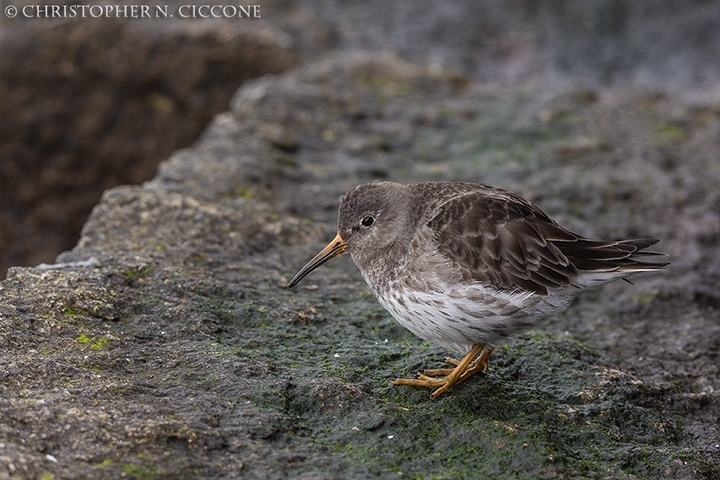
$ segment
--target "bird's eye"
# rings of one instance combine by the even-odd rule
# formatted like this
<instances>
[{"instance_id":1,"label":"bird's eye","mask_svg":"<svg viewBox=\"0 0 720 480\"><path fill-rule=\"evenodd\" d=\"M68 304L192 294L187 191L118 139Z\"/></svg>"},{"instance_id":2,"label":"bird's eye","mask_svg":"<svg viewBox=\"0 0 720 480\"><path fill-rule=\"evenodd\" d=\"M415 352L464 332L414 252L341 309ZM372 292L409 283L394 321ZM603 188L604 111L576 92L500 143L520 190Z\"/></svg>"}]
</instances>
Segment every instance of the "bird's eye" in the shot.
<instances>
[{"instance_id":1,"label":"bird's eye","mask_svg":"<svg viewBox=\"0 0 720 480\"><path fill-rule=\"evenodd\" d=\"M374 222L374 218L370 216L366 216L361 222L362 225L366 227L367 227L371 226Z\"/></svg>"}]
</instances>

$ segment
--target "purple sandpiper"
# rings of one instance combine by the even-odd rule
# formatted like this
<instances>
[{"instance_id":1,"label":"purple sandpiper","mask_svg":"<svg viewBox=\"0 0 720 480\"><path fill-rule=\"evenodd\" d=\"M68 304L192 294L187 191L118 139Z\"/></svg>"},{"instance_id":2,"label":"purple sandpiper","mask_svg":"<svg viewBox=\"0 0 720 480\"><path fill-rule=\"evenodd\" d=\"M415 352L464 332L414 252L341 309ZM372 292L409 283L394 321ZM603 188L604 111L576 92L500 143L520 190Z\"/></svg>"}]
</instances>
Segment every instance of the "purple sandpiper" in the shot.
<instances>
[{"instance_id":1,"label":"purple sandpiper","mask_svg":"<svg viewBox=\"0 0 720 480\"><path fill-rule=\"evenodd\" d=\"M402 325L419 337L462 354L462 360L446 359L454 367L421 371L415 379L395 379L392 384L434 388L433 399L478 372L487 370L489 358L495 347L544 318L565 310L576 295L586 289L636 273L664 268L669 262L657 260L664 255L644 250L660 240L648 238L613 241L599 241L587 239L564 228L537 206L512 192L481 184L446 182L417 183L406 185L390 182L360 185L347 192L340 202L337 236L292 278L288 286L293 287L308 274L333 257L348 251L378 301Z\"/></svg>"}]
</instances>

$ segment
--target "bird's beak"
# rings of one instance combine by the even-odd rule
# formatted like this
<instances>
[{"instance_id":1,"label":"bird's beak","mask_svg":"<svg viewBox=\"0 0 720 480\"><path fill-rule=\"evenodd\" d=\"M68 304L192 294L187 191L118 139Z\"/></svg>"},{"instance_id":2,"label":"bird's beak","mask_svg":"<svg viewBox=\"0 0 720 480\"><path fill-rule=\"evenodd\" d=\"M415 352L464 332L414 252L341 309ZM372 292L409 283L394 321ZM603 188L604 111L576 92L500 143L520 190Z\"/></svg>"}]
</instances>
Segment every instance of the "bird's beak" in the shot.
<instances>
[{"instance_id":1,"label":"bird's beak","mask_svg":"<svg viewBox=\"0 0 720 480\"><path fill-rule=\"evenodd\" d=\"M332 258L341 254L347 249L347 244L338 233L335 238L324 248L303 267L297 273L291 280L288 285L289 288L292 288L311 272Z\"/></svg>"}]
</instances>

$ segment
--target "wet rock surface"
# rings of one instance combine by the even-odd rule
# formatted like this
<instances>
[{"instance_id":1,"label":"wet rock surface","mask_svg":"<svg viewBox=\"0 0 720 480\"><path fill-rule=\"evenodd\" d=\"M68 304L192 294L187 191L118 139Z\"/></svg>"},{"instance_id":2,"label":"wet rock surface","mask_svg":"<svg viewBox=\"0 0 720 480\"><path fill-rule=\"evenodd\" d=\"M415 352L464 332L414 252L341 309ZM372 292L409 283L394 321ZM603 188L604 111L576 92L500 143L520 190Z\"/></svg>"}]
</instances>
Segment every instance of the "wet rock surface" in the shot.
<instances>
[{"instance_id":1,"label":"wet rock surface","mask_svg":"<svg viewBox=\"0 0 720 480\"><path fill-rule=\"evenodd\" d=\"M215 118L194 148L175 152L149 184L110 189L94 210L77 246L51 266L12 269L0 288L0 476L64 478L359 478L397 476L403 478L474 478L481 476L624 478L718 478L720 457L718 349L720 342L718 287L720 227L717 187L720 171L715 152L720 132L720 106L640 90L606 91L570 88L495 87L456 79L387 54L335 55L285 75L250 81L234 96L230 111ZM392 387L387 380L439 365L448 353L406 333L374 300L349 258L332 261L293 291L284 288L290 276L333 235L338 197L353 184L380 179L403 181L452 179L491 183L522 193L579 234L608 238L655 235L674 262L668 271L634 277L632 286L621 281L581 296L567 312L547 321L495 353L489 370L431 403L428 390Z\"/></svg>"},{"instance_id":2,"label":"wet rock surface","mask_svg":"<svg viewBox=\"0 0 720 480\"><path fill-rule=\"evenodd\" d=\"M720 478L720 374L717 367L720 344L720 161L720 103L707 92L692 95L635 86L609 88L579 83L483 84L481 75L450 59L447 68L421 58L422 43L410 28L396 37L417 49L400 51L413 61L378 51L356 52L350 47L381 39L399 23L404 11L396 6L373 35L358 37L363 13L360 7L344 10L329 3L320 15L311 3L278 2L276 22L312 62L290 73L248 81L233 97L228 111L215 117L194 146L173 153L148 184L108 189L84 226L79 243L50 266L11 269L0 285L0 478L508 478ZM339 196L359 182L458 180L482 182L513 190L537 203L564 225L583 235L602 238L657 237L673 262L668 271L638 276L580 296L568 311L544 322L494 353L489 370L432 402L426 389L392 387L388 380L440 365L448 352L417 339L397 324L375 301L348 257L334 260L288 291L287 280L333 236ZM637 11L624 9L630 26Z\"/></svg>"}]
</instances>

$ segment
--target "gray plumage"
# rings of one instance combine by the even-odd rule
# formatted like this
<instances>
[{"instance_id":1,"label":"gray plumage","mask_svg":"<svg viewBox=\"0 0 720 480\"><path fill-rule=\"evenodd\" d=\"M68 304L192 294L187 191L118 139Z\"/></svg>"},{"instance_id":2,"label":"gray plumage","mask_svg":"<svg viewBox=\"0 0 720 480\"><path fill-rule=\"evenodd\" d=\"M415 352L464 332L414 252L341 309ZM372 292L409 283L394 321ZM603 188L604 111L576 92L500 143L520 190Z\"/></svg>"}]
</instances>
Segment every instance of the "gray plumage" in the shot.
<instances>
[{"instance_id":1,"label":"gray plumage","mask_svg":"<svg viewBox=\"0 0 720 480\"><path fill-rule=\"evenodd\" d=\"M590 240L567 230L534 204L511 192L482 184L447 182L418 183L406 185L385 182L359 185L346 193L339 206L338 237L296 274L288 286L294 286L306 275L332 257L348 251L380 303L405 327L422 338L465 354L475 348L486 346L481 361L468 376L486 365L492 348L543 318L563 311L582 290L636 273L661 269L669 265L662 255L644 250L659 241L649 238L613 241ZM437 387L439 379L425 380L403 380L398 383ZM448 385L463 381L459 372Z\"/></svg>"}]
</instances>

